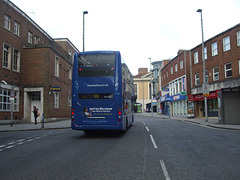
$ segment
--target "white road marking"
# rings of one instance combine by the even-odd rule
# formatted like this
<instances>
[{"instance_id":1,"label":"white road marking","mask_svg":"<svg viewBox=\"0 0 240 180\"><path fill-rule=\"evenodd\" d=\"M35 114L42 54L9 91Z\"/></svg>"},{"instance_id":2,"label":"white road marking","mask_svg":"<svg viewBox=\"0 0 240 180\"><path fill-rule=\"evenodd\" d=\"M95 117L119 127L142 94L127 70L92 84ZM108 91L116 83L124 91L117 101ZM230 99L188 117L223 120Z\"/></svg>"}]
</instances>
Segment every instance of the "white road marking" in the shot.
<instances>
[{"instance_id":1,"label":"white road marking","mask_svg":"<svg viewBox=\"0 0 240 180\"><path fill-rule=\"evenodd\" d=\"M9 149L15 147L15 145L10 146L4 147L7 149Z\"/></svg>"},{"instance_id":2,"label":"white road marking","mask_svg":"<svg viewBox=\"0 0 240 180\"><path fill-rule=\"evenodd\" d=\"M170 178L167 170L165 164L163 160L160 160L160 164L164 174L165 178L165 180L170 180Z\"/></svg>"},{"instance_id":3,"label":"white road marking","mask_svg":"<svg viewBox=\"0 0 240 180\"><path fill-rule=\"evenodd\" d=\"M158 148L156 144L152 135L150 133L150 137L152 142L155 149Z\"/></svg>"},{"instance_id":4,"label":"white road marking","mask_svg":"<svg viewBox=\"0 0 240 180\"><path fill-rule=\"evenodd\" d=\"M26 143L24 142L18 142L20 143L16 143L19 145Z\"/></svg>"},{"instance_id":5,"label":"white road marking","mask_svg":"<svg viewBox=\"0 0 240 180\"><path fill-rule=\"evenodd\" d=\"M146 129L149 133L149 129L146 125Z\"/></svg>"},{"instance_id":6,"label":"white road marking","mask_svg":"<svg viewBox=\"0 0 240 180\"><path fill-rule=\"evenodd\" d=\"M9 145L14 144L16 142L11 142L9 143L7 144Z\"/></svg>"},{"instance_id":7,"label":"white road marking","mask_svg":"<svg viewBox=\"0 0 240 180\"><path fill-rule=\"evenodd\" d=\"M0 148L7 146L5 145L1 145Z\"/></svg>"},{"instance_id":8,"label":"white road marking","mask_svg":"<svg viewBox=\"0 0 240 180\"><path fill-rule=\"evenodd\" d=\"M142 123L146 126L145 122Z\"/></svg>"},{"instance_id":9,"label":"white road marking","mask_svg":"<svg viewBox=\"0 0 240 180\"><path fill-rule=\"evenodd\" d=\"M26 139L21 139L19 140L15 141L17 142L21 142L25 140Z\"/></svg>"},{"instance_id":10,"label":"white road marking","mask_svg":"<svg viewBox=\"0 0 240 180\"><path fill-rule=\"evenodd\" d=\"M42 138L40 137L35 137L34 139L36 140Z\"/></svg>"}]
</instances>

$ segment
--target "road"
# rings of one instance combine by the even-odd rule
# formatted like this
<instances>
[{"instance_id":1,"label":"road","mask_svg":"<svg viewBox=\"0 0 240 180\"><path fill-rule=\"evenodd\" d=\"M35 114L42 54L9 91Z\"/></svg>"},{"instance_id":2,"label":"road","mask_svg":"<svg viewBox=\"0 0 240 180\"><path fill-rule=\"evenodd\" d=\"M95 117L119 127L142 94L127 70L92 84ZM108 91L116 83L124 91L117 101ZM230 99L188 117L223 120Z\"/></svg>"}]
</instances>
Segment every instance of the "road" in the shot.
<instances>
[{"instance_id":1,"label":"road","mask_svg":"<svg viewBox=\"0 0 240 180\"><path fill-rule=\"evenodd\" d=\"M125 134L115 133L102 133L87 135L80 131L74 131L70 129L15 132L0 132L0 179L19 179L32 179L36 180L41 179L95 179L142 180L152 180L156 179L169 180L200 180L215 179L219 180L224 179L239 179L240 175L240 131L235 131L209 128L177 120L148 117L136 114L134 124Z\"/></svg>"}]
</instances>

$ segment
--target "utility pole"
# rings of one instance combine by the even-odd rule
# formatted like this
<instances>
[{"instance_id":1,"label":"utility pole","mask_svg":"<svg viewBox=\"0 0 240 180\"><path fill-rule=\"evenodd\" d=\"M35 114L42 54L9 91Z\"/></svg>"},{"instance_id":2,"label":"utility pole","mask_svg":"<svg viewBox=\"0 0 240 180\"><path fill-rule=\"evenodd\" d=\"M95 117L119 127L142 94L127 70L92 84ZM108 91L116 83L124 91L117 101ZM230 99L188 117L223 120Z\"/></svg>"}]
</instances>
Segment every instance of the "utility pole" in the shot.
<instances>
[{"instance_id":1,"label":"utility pole","mask_svg":"<svg viewBox=\"0 0 240 180\"><path fill-rule=\"evenodd\" d=\"M203 27L202 9L198 9L197 12L199 12L201 15L201 24L202 40L202 53L203 69L203 94L204 98L205 112L205 120L207 123L208 119L208 115L207 102L207 94L209 94L208 84L207 86L206 83L206 74L205 65L204 50L204 42Z\"/></svg>"},{"instance_id":2,"label":"utility pole","mask_svg":"<svg viewBox=\"0 0 240 180\"><path fill-rule=\"evenodd\" d=\"M88 11L83 11L83 53L85 49L84 47L85 45L84 39L85 41L85 14L88 14Z\"/></svg>"}]
</instances>

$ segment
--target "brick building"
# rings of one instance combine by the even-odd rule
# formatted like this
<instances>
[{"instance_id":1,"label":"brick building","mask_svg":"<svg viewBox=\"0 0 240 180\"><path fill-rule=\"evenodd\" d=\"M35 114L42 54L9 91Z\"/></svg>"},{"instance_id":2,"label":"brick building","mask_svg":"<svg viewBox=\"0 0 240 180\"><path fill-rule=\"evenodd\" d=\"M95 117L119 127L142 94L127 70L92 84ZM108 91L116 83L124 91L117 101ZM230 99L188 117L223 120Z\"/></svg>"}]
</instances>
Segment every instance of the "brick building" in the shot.
<instances>
[{"instance_id":1,"label":"brick building","mask_svg":"<svg viewBox=\"0 0 240 180\"><path fill-rule=\"evenodd\" d=\"M209 97L207 97L208 116L213 117L219 117L219 119L222 123L235 124L240 124L239 115L240 103L240 24L237 25L215 36L204 42L204 52L206 75L205 73L206 83L210 85L207 86L209 91ZM204 117L205 113L203 91L203 76L202 47L200 43L199 45L193 48L189 51L183 50L179 51L177 56L170 61L161 71L162 96L160 98L161 106L163 114L169 114L169 105L171 110L170 115L184 115L199 117Z\"/></svg>"},{"instance_id":2,"label":"brick building","mask_svg":"<svg viewBox=\"0 0 240 180\"><path fill-rule=\"evenodd\" d=\"M0 81L2 82L0 86L0 123L8 122L10 120L11 102L10 100L11 92L14 92L13 109L13 119L16 121L34 122L32 108L35 104L39 110L41 115L38 121L42 120L42 114L44 113L46 121L56 120L70 117L71 107L71 89L72 61L73 53L77 52L78 50L67 38L53 39L28 16L10 1L8 0L1 0L0 4L0 60L1 64L0 69Z\"/></svg>"},{"instance_id":3,"label":"brick building","mask_svg":"<svg viewBox=\"0 0 240 180\"><path fill-rule=\"evenodd\" d=\"M161 71L162 96L160 97L161 109L161 113L167 115L180 115L187 115L187 106L186 95L191 93L190 84L190 59L189 61L190 55L190 51L186 50L179 50L178 55L172 59L169 63L164 66Z\"/></svg>"},{"instance_id":4,"label":"brick building","mask_svg":"<svg viewBox=\"0 0 240 180\"><path fill-rule=\"evenodd\" d=\"M153 76L152 80L153 90L153 99L157 101L157 104L155 105L153 105L153 109L155 113L156 112L161 113L162 108L161 106L160 99L162 87L161 82L161 70L166 64L170 62L170 60L164 60L160 61L156 61L152 62L153 69L152 70Z\"/></svg>"},{"instance_id":5,"label":"brick building","mask_svg":"<svg viewBox=\"0 0 240 180\"><path fill-rule=\"evenodd\" d=\"M219 108L224 101L224 99L218 101L218 93L226 95L226 92L232 92L228 100L229 104L224 106L230 108L223 114L239 114L234 118L239 119L240 114L236 108L240 109L240 102L239 104L240 96L239 92L240 86L240 24L237 25L215 36L204 42L204 54L205 62L206 76L205 74L206 81L209 85L209 91L210 91L208 99L208 116L218 116L218 112ZM202 49L201 44L191 49L191 78L192 76L191 82L192 86L191 92L192 96L189 96L189 101L194 101L195 112L195 116L204 116L204 108L203 95L202 97L203 90L202 86L203 82L203 76ZM234 103L233 99L239 99Z\"/></svg>"}]
</instances>

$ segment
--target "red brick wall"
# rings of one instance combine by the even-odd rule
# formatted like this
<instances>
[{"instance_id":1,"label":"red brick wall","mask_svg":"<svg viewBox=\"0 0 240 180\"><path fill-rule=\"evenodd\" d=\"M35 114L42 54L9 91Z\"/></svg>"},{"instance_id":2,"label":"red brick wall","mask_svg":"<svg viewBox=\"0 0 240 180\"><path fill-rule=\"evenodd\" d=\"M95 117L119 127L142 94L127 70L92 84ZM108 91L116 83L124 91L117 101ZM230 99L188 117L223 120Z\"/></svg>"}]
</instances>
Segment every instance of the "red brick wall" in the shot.
<instances>
[{"instance_id":1,"label":"red brick wall","mask_svg":"<svg viewBox=\"0 0 240 180\"><path fill-rule=\"evenodd\" d=\"M182 76L186 75L187 81L187 92L190 93L190 68L189 51L181 51L179 55L174 58L166 65L162 68L161 73L162 87L166 86L168 83ZM183 67L184 68L180 69L180 61L183 60ZM179 65L178 66L178 70L179 71L175 72L175 64ZM171 67L173 67L173 74L171 74ZM168 78L167 75L167 70L168 72ZM164 73L165 75L165 80L164 77ZM186 64L185 62L186 60Z\"/></svg>"},{"instance_id":2,"label":"red brick wall","mask_svg":"<svg viewBox=\"0 0 240 180\"><path fill-rule=\"evenodd\" d=\"M225 81L233 79L239 78L239 66L238 62L240 59L240 47L237 47L237 31L240 31L240 24L239 24L234 27L210 39L205 42L205 47L207 47L207 60L205 60L205 69L208 70L209 76L209 84ZM203 75L202 50L202 46L200 45L191 50L192 70L192 75L193 79L192 80L193 88L196 87L195 84L195 74L199 72L200 78L200 86L202 86L203 82ZM225 78L225 69L224 64L231 62L232 64L232 77L230 78ZM223 49L223 38L228 37L226 36L230 36L230 43L231 49L228 51L224 52ZM218 66L219 68L219 81L213 81L213 68L215 67ZM212 56L212 51L211 44L217 41L218 53L216 56ZM194 64L194 52L198 51L199 60L199 64Z\"/></svg>"}]
</instances>

